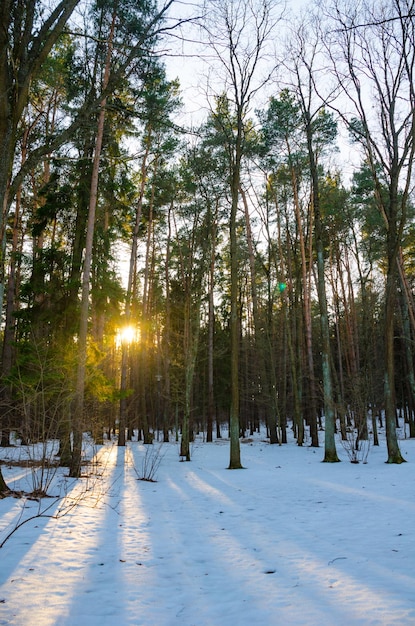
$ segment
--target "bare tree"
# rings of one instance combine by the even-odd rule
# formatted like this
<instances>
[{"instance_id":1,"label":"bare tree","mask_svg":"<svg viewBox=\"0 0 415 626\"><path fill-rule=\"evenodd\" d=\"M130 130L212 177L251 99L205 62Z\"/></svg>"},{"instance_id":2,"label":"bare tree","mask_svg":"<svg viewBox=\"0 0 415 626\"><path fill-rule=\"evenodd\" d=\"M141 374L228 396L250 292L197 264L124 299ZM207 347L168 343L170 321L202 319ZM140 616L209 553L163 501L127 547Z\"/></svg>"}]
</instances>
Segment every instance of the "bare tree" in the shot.
<instances>
[{"instance_id":1,"label":"bare tree","mask_svg":"<svg viewBox=\"0 0 415 626\"><path fill-rule=\"evenodd\" d=\"M218 71L215 81L219 84L216 93L217 110L214 115L218 128L222 133L224 144L228 155L230 203L229 232L230 241L231 285L231 396L230 419L230 458L229 469L241 468L239 437L240 433L239 410L239 348L240 326L238 318L238 274L239 256L236 224L241 185L242 164L246 146L248 114L253 100L258 91L269 80L269 75L258 79L261 63L265 58L270 37L276 23L273 12L279 3L272 0L212 0L205 3L206 12L205 29L208 36L209 47L213 51ZM209 87L215 88L212 82Z\"/></svg>"},{"instance_id":2,"label":"bare tree","mask_svg":"<svg viewBox=\"0 0 415 626\"><path fill-rule=\"evenodd\" d=\"M336 125L325 107L325 103L330 100L330 94L321 100L315 86L321 81L324 69L320 64L321 59L320 26L318 19L311 18L309 25L305 22L295 27L286 56L290 61L288 65L294 76L294 87L298 102L304 130L311 186L310 207L312 211L317 270L317 283L322 347L321 351L325 424L325 462L339 462L335 445L335 419L333 378L331 358L329 313L325 271L326 262L324 244L325 225L321 209L320 179L319 170L321 158L326 148L332 144L336 136Z\"/></svg>"},{"instance_id":3,"label":"bare tree","mask_svg":"<svg viewBox=\"0 0 415 626\"><path fill-rule=\"evenodd\" d=\"M415 20L413 0L392 0L376 3L364 2L357 4L343 1L336 1L331 12L332 20L326 40L328 54L344 100L350 108L347 114L337 109L356 143L361 146L372 175L375 200L386 226L385 254L387 261L385 292L385 343L384 388L386 431L389 463L400 463L404 461L397 442L396 421L394 338L395 310L398 302L398 284L404 282L403 268L400 259L402 238L407 219L408 198L412 189L415 146ZM386 181L388 194L382 193L382 181Z\"/></svg>"}]
</instances>

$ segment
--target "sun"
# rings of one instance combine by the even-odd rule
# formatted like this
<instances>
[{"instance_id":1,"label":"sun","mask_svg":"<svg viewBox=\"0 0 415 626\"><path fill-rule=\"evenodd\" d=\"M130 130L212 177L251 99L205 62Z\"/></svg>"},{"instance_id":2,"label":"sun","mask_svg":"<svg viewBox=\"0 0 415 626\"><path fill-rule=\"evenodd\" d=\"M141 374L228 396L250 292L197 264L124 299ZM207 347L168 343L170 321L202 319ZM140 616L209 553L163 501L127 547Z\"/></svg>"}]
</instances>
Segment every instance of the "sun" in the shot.
<instances>
[{"instance_id":1,"label":"sun","mask_svg":"<svg viewBox=\"0 0 415 626\"><path fill-rule=\"evenodd\" d=\"M127 344L128 345L137 340L138 334L138 330L134 327L129 325L119 329L116 335L116 343L118 346Z\"/></svg>"}]
</instances>

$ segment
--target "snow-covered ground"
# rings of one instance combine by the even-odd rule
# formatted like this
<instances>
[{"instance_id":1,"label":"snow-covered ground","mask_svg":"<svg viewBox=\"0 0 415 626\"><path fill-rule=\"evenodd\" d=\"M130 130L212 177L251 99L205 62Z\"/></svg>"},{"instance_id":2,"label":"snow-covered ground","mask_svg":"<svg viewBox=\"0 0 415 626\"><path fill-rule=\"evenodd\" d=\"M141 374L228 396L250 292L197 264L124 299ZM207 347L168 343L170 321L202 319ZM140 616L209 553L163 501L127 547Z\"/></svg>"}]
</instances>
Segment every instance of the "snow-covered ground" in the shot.
<instances>
[{"instance_id":1,"label":"snow-covered ground","mask_svg":"<svg viewBox=\"0 0 415 626\"><path fill-rule=\"evenodd\" d=\"M179 462L177 443L163 444L159 452L162 456L155 483L138 480L143 471L144 445L132 442L124 450L110 443L97 450L97 464L81 482L63 480L60 470L54 478L49 493L67 492L66 498L38 502L11 498L0 500L0 542L21 521L49 507L48 514L61 510L59 518L37 518L21 526L0 549L0 624L11 626L288 626L415 625L415 440L401 440L401 450L408 463L387 466L385 445L370 450L367 464L351 464L340 444L338 450L343 463L322 464L323 450L294 445L271 446L260 438L240 444L244 470L228 471L229 444L225 439L209 444L198 441L192 446L192 463ZM2 465L9 487L28 489L24 469ZM0 449L1 458L22 452L19 448Z\"/></svg>"}]
</instances>

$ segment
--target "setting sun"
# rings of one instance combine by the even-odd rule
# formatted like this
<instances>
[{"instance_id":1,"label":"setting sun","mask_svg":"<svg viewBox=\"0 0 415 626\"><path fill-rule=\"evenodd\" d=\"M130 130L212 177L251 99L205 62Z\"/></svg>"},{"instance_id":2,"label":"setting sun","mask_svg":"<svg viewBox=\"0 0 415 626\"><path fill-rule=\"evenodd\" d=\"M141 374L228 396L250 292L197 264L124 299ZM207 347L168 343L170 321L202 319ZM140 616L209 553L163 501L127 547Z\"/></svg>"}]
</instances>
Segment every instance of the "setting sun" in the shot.
<instances>
[{"instance_id":1,"label":"setting sun","mask_svg":"<svg viewBox=\"0 0 415 626\"><path fill-rule=\"evenodd\" d=\"M138 331L135 327L131 326L126 326L120 329L119 329L116 335L116 344L119 346L123 344L129 344L138 339Z\"/></svg>"}]
</instances>

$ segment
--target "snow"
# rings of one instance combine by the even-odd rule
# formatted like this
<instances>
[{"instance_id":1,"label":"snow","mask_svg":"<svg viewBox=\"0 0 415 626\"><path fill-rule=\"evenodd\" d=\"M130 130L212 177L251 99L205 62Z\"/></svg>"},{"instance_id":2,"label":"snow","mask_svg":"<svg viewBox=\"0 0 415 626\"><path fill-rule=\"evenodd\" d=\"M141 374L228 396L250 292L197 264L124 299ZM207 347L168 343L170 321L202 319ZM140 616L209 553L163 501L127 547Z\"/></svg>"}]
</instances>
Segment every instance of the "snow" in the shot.
<instances>
[{"instance_id":1,"label":"snow","mask_svg":"<svg viewBox=\"0 0 415 626\"><path fill-rule=\"evenodd\" d=\"M223 439L209 444L199 439L192 445L192 462L180 462L178 444L154 444L149 462L159 463L155 482L141 481L146 450L141 443L131 442L123 449L110 442L96 450L95 466L85 470L89 477L76 481L65 478L61 469L54 474L49 492L66 496L34 500L7 498L0 501L0 542L23 520L44 510L46 516L61 511L55 518L37 517L18 528L0 550L0 625L17 626L273 626L300 625L304 626L415 625L415 484L413 472L415 440L400 440L401 451L408 462L401 465L387 465L385 443L370 449L367 463L352 464L339 444L340 464L322 464L323 448L297 447L293 441L284 446L272 445L258 436L241 443L242 470L228 470L229 442ZM4 476L10 487L27 489L32 471L3 464ZM22 452L21 448L0 449L3 459Z\"/></svg>"}]
</instances>

